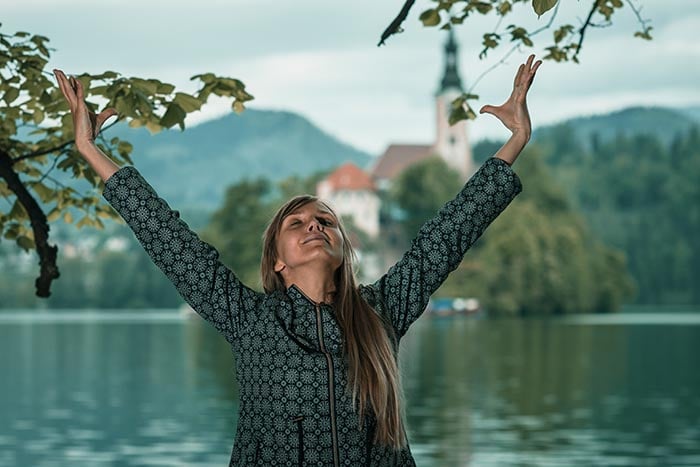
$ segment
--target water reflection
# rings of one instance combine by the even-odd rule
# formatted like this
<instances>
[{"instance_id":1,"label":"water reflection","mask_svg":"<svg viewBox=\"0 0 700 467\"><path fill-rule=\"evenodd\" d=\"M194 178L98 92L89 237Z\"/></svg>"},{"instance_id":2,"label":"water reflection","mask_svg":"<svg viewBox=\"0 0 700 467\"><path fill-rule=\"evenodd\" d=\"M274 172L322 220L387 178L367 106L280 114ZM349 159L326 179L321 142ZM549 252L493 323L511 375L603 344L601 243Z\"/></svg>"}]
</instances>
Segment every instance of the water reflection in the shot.
<instances>
[{"instance_id":1,"label":"water reflection","mask_svg":"<svg viewBox=\"0 0 700 467\"><path fill-rule=\"evenodd\" d=\"M130 324L122 323L87 322L65 324L7 324L0 326L1 366L2 374L10 376L1 384L0 411L7 424L0 428L0 464L24 466L57 465L221 465L227 462L236 422L236 389L233 384L232 359L228 346L199 323L185 323L181 321L146 323L141 320Z\"/></svg>"},{"instance_id":2,"label":"water reflection","mask_svg":"<svg viewBox=\"0 0 700 467\"><path fill-rule=\"evenodd\" d=\"M700 465L700 374L697 370L700 347L700 326L671 320L667 326L646 316L646 324L552 320L519 320L421 319L411 329L402 344L401 359L412 450L420 466L467 465L475 466L664 465L685 466ZM0 318L0 415L0 465L41 466L148 465L227 465L236 423L237 389L233 381L232 360L228 344L204 323L159 314L149 321L147 313L134 319L40 319Z\"/></svg>"},{"instance_id":3,"label":"water reflection","mask_svg":"<svg viewBox=\"0 0 700 467\"><path fill-rule=\"evenodd\" d=\"M489 321L450 320L443 321L419 321L408 335L403 362L405 383L409 404L409 423L417 457L422 465L696 465L700 459L700 374L696 371L700 332L700 326L610 326L568 325L564 322L541 320Z\"/></svg>"}]
</instances>

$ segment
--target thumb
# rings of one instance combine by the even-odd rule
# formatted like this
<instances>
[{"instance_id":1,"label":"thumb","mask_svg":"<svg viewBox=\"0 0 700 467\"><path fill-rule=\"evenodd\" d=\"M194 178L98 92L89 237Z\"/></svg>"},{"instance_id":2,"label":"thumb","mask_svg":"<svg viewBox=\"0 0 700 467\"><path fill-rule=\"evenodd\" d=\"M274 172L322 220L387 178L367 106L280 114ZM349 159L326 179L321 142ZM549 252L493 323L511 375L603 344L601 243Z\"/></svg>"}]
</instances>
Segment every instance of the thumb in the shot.
<instances>
[{"instance_id":1,"label":"thumb","mask_svg":"<svg viewBox=\"0 0 700 467\"><path fill-rule=\"evenodd\" d=\"M108 108L103 111L96 117L94 130L95 134L96 138L100 131L102 126L106 120L118 114L115 108Z\"/></svg>"},{"instance_id":2,"label":"thumb","mask_svg":"<svg viewBox=\"0 0 700 467\"><path fill-rule=\"evenodd\" d=\"M486 105L482 107L479 112L481 114L485 113L489 113L495 115L497 110L497 107L490 105Z\"/></svg>"}]
</instances>

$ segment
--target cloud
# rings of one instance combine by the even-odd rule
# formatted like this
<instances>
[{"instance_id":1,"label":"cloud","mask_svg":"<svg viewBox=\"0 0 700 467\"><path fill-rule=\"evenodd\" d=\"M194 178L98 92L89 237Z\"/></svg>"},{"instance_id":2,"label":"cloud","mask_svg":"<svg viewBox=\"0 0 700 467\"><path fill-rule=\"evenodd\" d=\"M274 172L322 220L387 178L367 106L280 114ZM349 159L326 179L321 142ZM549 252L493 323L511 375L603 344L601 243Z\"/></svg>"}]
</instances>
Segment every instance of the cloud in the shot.
<instances>
[{"instance_id":1,"label":"cloud","mask_svg":"<svg viewBox=\"0 0 700 467\"><path fill-rule=\"evenodd\" d=\"M3 31L26 30L47 35L57 50L49 66L60 66L71 72L117 70L126 75L154 77L194 92L190 77L205 70L242 79L255 97L252 107L285 109L299 112L329 132L361 148L379 154L389 142L431 142L434 136L434 94L441 74L444 31L422 27L417 18L424 5L417 3L404 25L405 33L390 38L385 47L376 48L380 33L398 11L399 4L369 0L342 3L317 0L274 1L270 0L151 0L144 2L136 0L15 0L3 2ZM700 3L683 0L669 0L664 2L644 1L642 14L652 19L654 41L648 42L632 37L639 24L627 5L616 15L613 27L591 29L587 34L580 65L544 63L528 99L535 126L582 114L603 112L631 105L678 105L699 103L700 43L694 39L700 24ZM470 86L479 75L501 59L506 50L490 53L487 60L478 60L482 33L496 27L494 19L476 15L456 30L460 46L460 66L463 82ZM474 90L481 97L475 106L501 103L509 93L515 69L531 50L522 50L487 74ZM469 126L473 138L508 135L493 117L481 116ZM228 102L215 100L187 119L190 125L231 111ZM547 14L538 21L527 2L517 5L518 13L511 19L533 30L547 23ZM562 2L559 15L577 25L587 11L588 2ZM539 48L552 33L546 30L536 38Z\"/></svg>"}]
</instances>

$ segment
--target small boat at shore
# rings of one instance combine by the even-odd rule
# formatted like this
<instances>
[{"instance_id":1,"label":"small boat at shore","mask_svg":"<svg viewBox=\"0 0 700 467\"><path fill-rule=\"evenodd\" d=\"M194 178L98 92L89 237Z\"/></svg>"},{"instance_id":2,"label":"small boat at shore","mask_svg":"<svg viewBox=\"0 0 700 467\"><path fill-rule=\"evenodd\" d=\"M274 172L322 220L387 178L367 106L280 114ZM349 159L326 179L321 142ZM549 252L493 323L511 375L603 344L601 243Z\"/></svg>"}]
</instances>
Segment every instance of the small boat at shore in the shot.
<instances>
[{"instance_id":1,"label":"small boat at shore","mask_svg":"<svg viewBox=\"0 0 700 467\"><path fill-rule=\"evenodd\" d=\"M454 297L452 298L435 298L430 300L427 309L429 315L438 317L441 316L464 315L475 315L483 311L477 298L468 298Z\"/></svg>"}]
</instances>

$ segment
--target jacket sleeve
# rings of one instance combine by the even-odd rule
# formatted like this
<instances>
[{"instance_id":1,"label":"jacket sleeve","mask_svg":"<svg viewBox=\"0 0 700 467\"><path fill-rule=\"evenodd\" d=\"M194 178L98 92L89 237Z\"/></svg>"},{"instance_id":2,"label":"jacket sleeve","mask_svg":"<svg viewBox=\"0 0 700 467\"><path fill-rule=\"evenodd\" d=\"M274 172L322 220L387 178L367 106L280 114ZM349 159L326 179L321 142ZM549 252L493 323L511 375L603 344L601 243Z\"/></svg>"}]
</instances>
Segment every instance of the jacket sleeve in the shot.
<instances>
[{"instance_id":1,"label":"jacket sleeve","mask_svg":"<svg viewBox=\"0 0 700 467\"><path fill-rule=\"evenodd\" d=\"M263 294L256 292L242 284L231 270L220 261L218 252L214 247L200 239L179 216L179 212L172 210L164 199L160 197L134 166L124 166L106 180L102 195L124 219L154 263L161 269L174 285L184 300L199 314L210 323L232 344L237 340L238 331L257 309Z\"/></svg>"},{"instance_id":2,"label":"jacket sleeve","mask_svg":"<svg viewBox=\"0 0 700 467\"><path fill-rule=\"evenodd\" d=\"M436 215L422 226L404 256L377 281L369 286L372 300L380 310L391 322L399 338L405 334L412 323L423 313L431 296L447 278L448 274L457 268L466 252L490 224L522 190L521 180L503 159L490 157L469 180L455 198L445 204Z\"/></svg>"}]
</instances>

